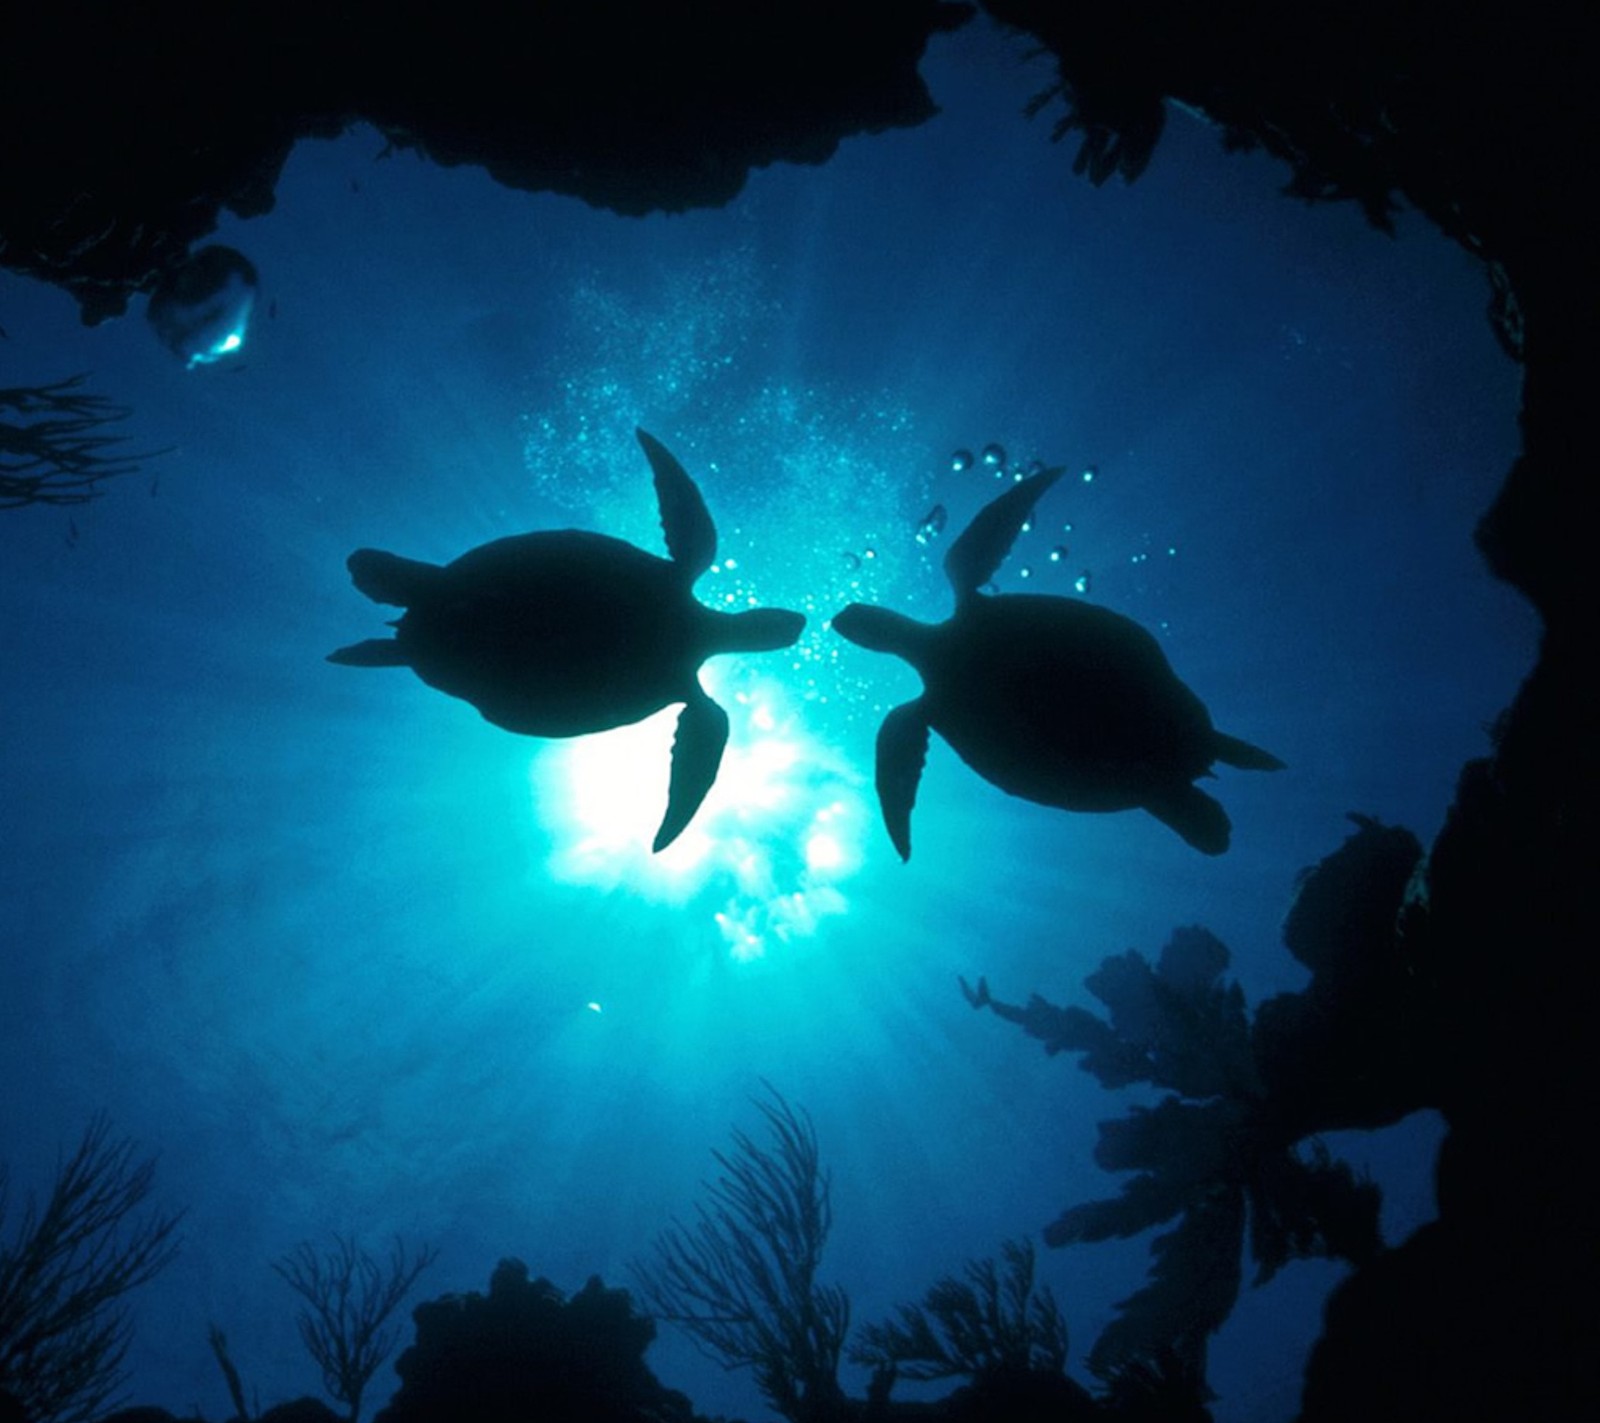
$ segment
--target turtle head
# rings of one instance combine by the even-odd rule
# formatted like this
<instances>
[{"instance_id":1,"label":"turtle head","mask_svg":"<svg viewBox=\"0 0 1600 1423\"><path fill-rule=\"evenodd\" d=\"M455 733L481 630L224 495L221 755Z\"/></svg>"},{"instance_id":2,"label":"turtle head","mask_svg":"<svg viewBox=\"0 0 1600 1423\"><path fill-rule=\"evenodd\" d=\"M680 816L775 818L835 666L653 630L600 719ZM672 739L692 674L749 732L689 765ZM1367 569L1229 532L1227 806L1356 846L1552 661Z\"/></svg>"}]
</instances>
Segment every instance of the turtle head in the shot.
<instances>
[{"instance_id":1,"label":"turtle head","mask_svg":"<svg viewBox=\"0 0 1600 1423\"><path fill-rule=\"evenodd\" d=\"M853 602L833 617L832 628L849 641L872 651L891 653L902 657L915 665L932 629L904 615L882 608Z\"/></svg>"}]
</instances>

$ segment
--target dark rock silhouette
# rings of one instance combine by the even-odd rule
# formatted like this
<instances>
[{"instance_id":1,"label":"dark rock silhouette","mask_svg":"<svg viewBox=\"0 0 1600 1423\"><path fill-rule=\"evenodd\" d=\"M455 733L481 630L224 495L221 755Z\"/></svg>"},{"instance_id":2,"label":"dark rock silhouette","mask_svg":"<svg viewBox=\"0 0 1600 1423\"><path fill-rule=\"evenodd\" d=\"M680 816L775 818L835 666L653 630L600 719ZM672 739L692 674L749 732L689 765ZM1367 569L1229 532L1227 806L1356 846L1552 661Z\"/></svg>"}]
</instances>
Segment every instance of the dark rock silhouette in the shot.
<instances>
[{"instance_id":1,"label":"dark rock silhouette","mask_svg":"<svg viewBox=\"0 0 1600 1423\"><path fill-rule=\"evenodd\" d=\"M319 1399L305 1397L273 1406L250 1418L234 1418L228 1423L346 1423L347 1415L340 1415Z\"/></svg>"},{"instance_id":2,"label":"dark rock silhouette","mask_svg":"<svg viewBox=\"0 0 1600 1423\"><path fill-rule=\"evenodd\" d=\"M256 4L227 12L93 3L57 11L42 5L11 17L0 59L0 129L12 136L0 152L0 262L71 290L89 323L122 313L134 292L149 291L215 228L223 208L245 218L271 211L278 174L297 138L335 136L357 121L377 127L390 152L414 150L445 166L477 164L508 187L562 192L628 215L726 203L741 189L751 168L781 161L819 164L849 135L920 123L936 111L915 68L928 38L970 17L971 7L928 0L776 0L757 9L718 0L685 9L620 0L515 9L475 0L452 4ZM223 91L209 103L196 90L195 55L207 56Z\"/></svg>"},{"instance_id":3,"label":"dark rock silhouette","mask_svg":"<svg viewBox=\"0 0 1600 1423\"><path fill-rule=\"evenodd\" d=\"M888 713L877 738L876 785L887 830L902 859L910 858L910 820L933 729L980 775L1011 795L1070 811L1103 812L1143 808L1204 853L1221 854L1229 844L1230 824L1221 806L1192 783L1218 762L1253 770L1281 769L1283 762L1248 743L1216 731L1201 700L1177 678L1155 638L1127 617L1080 601L1048 595L984 595L980 590L990 582L1038 500L1064 472L1053 468L1015 485L982 508L946 553L943 566L956 600L954 616L939 625L926 625L885 609L852 603L833 618L834 630L863 647L900 656L922 675L924 694Z\"/></svg>"},{"instance_id":4,"label":"dark rock silhouette","mask_svg":"<svg viewBox=\"0 0 1600 1423\"><path fill-rule=\"evenodd\" d=\"M1294 1138L1332 1129L1384 1127L1423 1107L1438 1105L1439 1005L1421 959L1425 908L1419 896L1407 905L1407 891L1420 883L1423 849L1412 832L1352 814L1358 831L1303 879L1283 926L1284 945L1314 976L1306 989L1265 1000L1256 1011L1251 1035L1254 1060L1284 1116L1282 1132Z\"/></svg>"},{"instance_id":5,"label":"dark rock silhouette","mask_svg":"<svg viewBox=\"0 0 1600 1423\"><path fill-rule=\"evenodd\" d=\"M792 644L804 629L804 615L773 608L726 614L696 602L691 585L716 559L716 532L699 490L671 453L641 429L637 435L652 465L669 560L604 535L574 530L532 533L492 541L441 567L370 549L357 550L348 561L354 582L370 599L407 608L392 638L370 640L337 650L327 660L356 667L410 666L425 683L472 703L488 721L510 732L564 738L637 722L676 701L686 704L678 719L666 812L651 848L660 852L687 826L715 780L728 736L728 715L704 692L697 674L704 659L723 652L775 650Z\"/></svg>"},{"instance_id":6,"label":"dark rock silhouette","mask_svg":"<svg viewBox=\"0 0 1600 1423\"><path fill-rule=\"evenodd\" d=\"M346 1423L346 1416L335 1412L326 1404L316 1398L305 1397L272 1406L263 1411L246 1415L234 1415L226 1423ZM123 1409L99 1419L97 1423L195 1423L195 1414L182 1419L163 1408L146 1406Z\"/></svg>"},{"instance_id":7,"label":"dark rock silhouette","mask_svg":"<svg viewBox=\"0 0 1600 1423\"><path fill-rule=\"evenodd\" d=\"M1575 1166L1575 1124L1592 1116L1594 963L1593 822L1585 808L1596 790L1593 669L1551 628L1540 665L1498 728L1494 755L1465 767L1450 816L1428 855L1424 878L1426 919L1408 933L1419 972L1437 1002L1439 1040L1431 1090L1450 1128L1436 1168L1440 1218L1337 1288L1326 1309L1324 1333L1309 1362L1301 1417L1307 1423L1334 1423L1380 1386L1393 1407L1420 1416L1472 1419L1586 1417L1600 1407L1600 1365L1592 1345L1592 1310L1575 1284L1600 1268L1600 1235L1593 1224L1592 1177Z\"/></svg>"},{"instance_id":8,"label":"dark rock silhouette","mask_svg":"<svg viewBox=\"0 0 1600 1423\"><path fill-rule=\"evenodd\" d=\"M634 1313L627 1291L605 1288L597 1276L569 1298L546 1279L529 1280L526 1265L508 1258L493 1271L488 1294L451 1295L416 1308L417 1341L401 1353L395 1368L403 1383L389 1405L376 1415L376 1423L518 1423L533 1417L548 1423L696 1423L697 1416L684 1396L661 1386L642 1358L655 1333L654 1323Z\"/></svg>"}]
</instances>

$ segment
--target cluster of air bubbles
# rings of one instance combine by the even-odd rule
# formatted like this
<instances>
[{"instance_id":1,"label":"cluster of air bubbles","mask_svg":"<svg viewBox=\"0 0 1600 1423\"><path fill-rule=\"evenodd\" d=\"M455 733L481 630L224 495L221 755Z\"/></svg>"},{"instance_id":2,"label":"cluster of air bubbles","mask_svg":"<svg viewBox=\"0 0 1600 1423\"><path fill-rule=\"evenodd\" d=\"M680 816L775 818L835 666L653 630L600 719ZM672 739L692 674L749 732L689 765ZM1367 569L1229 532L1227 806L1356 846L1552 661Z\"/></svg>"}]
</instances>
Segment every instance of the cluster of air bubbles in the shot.
<instances>
[{"instance_id":1,"label":"cluster of air bubbles","mask_svg":"<svg viewBox=\"0 0 1600 1423\"><path fill-rule=\"evenodd\" d=\"M1004 446L997 442L989 442L976 457L970 449L964 447L954 450L950 458L950 470L959 476L977 467L999 481L1009 476L1014 483L1045 473L1046 466L1042 460L1036 458L1025 461L1011 461ZM1086 482L1092 479L1093 471L1092 466L1083 476Z\"/></svg>"},{"instance_id":2,"label":"cluster of air bubbles","mask_svg":"<svg viewBox=\"0 0 1600 1423\"><path fill-rule=\"evenodd\" d=\"M1150 550L1146 548L1131 555L1130 562L1136 565L1147 563L1151 556ZM1170 558L1176 557L1177 553L1176 545L1168 543L1165 547L1165 555ZM1144 542L1148 545L1151 540L1147 533L1144 537Z\"/></svg>"},{"instance_id":3,"label":"cluster of air bubbles","mask_svg":"<svg viewBox=\"0 0 1600 1423\"><path fill-rule=\"evenodd\" d=\"M947 512L943 503L936 503L923 517L918 523L915 533L916 542L920 545L926 546L939 536L945 529L947 522Z\"/></svg>"}]
</instances>

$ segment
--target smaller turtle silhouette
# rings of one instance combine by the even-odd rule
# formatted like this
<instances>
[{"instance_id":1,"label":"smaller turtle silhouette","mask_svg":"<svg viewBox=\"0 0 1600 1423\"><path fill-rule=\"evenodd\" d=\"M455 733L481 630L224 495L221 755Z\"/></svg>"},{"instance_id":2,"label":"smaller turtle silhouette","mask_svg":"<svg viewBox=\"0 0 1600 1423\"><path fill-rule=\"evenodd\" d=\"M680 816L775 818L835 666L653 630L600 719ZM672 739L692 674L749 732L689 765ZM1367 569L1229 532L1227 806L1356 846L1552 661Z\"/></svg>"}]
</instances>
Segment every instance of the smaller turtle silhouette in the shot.
<instances>
[{"instance_id":1,"label":"smaller turtle silhouette","mask_svg":"<svg viewBox=\"0 0 1600 1423\"><path fill-rule=\"evenodd\" d=\"M876 741L876 785L887 830L903 861L910 858L910 818L933 729L980 775L1011 795L1062 809L1094 813L1143 808L1205 854L1225 852L1232 827L1220 803L1191 784L1217 761L1244 769L1281 770L1284 763L1256 746L1216 731L1204 703L1175 675L1157 641L1134 621L1101 607L1050 595L986 595L978 591L994 576L1034 505L1064 472L1053 468L1014 485L980 511L947 553L943 566L956 598L955 614L942 624L928 625L885 609L852 603L833 619L833 628L856 645L901 656L922 675L924 694L887 714Z\"/></svg>"},{"instance_id":2,"label":"smaller turtle silhouette","mask_svg":"<svg viewBox=\"0 0 1600 1423\"><path fill-rule=\"evenodd\" d=\"M698 670L705 658L722 653L770 651L793 645L805 625L801 613L763 608L734 614L711 610L694 599L691 585L716 560L716 531L698 488L669 451L642 428L635 433L651 464L669 560L607 535L575 530L535 532L494 540L441 567L372 549L358 549L346 561L356 587L374 601L406 608L391 638L371 639L334 651L327 660L347 666L409 666L426 684L471 703L488 721L511 732L542 737L570 737L634 723L675 702L683 702L673 748L667 809L652 844L660 852L686 828L714 782L728 737L728 717L699 683Z\"/></svg>"}]
</instances>

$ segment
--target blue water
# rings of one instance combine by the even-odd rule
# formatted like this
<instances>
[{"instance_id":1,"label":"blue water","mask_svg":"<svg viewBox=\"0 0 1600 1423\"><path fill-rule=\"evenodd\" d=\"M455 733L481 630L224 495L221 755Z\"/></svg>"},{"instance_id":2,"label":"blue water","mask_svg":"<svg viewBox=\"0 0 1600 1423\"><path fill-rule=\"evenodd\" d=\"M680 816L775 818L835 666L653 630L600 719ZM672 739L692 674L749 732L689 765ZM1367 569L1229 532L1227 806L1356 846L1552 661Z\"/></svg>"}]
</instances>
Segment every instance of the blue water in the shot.
<instances>
[{"instance_id":1,"label":"blue water","mask_svg":"<svg viewBox=\"0 0 1600 1423\"><path fill-rule=\"evenodd\" d=\"M923 70L944 113L920 129L848 141L825 167L762 170L727 210L634 221L395 156L368 130L296 149L270 216L219 230L260 268L262 310L239 362L186 372L136 316L88 331L60 292L0 279L0 386L92 370L94 389L132 406L135 441L167 452L88 507L0 512L0 837L0 1156L26 1191L98 1109L159 1158L159 1200L186 1209L183 1256L140 1295L129 1391L136 1400L227 1415L205 1328L215 1319L262 1403L318 1388L272 1260L335 1231L439 1245L418 1297L478 1287L508 1253L569 1289L596 1271L612 1284L695 1199L763 1077L812 1115L833 1180L835 1227L825 1274L873 1321L950 1270L1121 1184L1091 1162L1096 1123L1128 1103L960 997L956 976L987 975L998 997L1077 1002L1100 959L1202 922L1226 941L1250 1003L1305 981L1276 936L1297 870L1337 847L1355 810L1434 834L1463 763L1532 660L1533 616L1482 570L1469 534L1516 450L1517 373L1490 338L1482 272L1410 214L1387 239L1347 208L1295 204L1270 160L1223 155L1216 135L1180 112L1142 181L1093 190L1020 107L1049 77L1011 44L973 32L937 42ZM943 618L942 547L999 485L949 456L990 442L1070 469L999 576L1001 588L1085 595L1149 625L1223 728L1278 753L1291 769L1212 782L1235 823L1231 853L1207 860L1146 815L1071 816L1006 798L934 743L903 866L876 820L871 743L883 711L916 693L914 673L832 636L825 618L852 599ZM438 561L527 528L594 527L663 552L636 423L661 437L698 481L720 531L719 567L696 588L706 602L800 607L812 620L795 652L713 661L705 680L734 719L724 776L688 835L653 861L671 720L564 745L514 738L405 673L329 666L326 651L382 632L383 612L351 588L342 560L362 544ZM1334 1265L1300 1263L1244 1298L1210 1355L1219 1420L1286 1419ZM1146 1266L1139 1242L1041 1252L1080 1360ZM1430 1215L1433 1120L1331 1143L1383 1182L1391 1241ZM754 1388L664 1331L649 1362L704 1412L767 1416ZM924 547L912 535L934 502L948 507L949 532Z\"/></svg>"}]
</instances>

